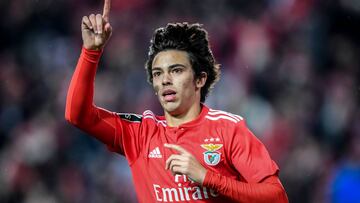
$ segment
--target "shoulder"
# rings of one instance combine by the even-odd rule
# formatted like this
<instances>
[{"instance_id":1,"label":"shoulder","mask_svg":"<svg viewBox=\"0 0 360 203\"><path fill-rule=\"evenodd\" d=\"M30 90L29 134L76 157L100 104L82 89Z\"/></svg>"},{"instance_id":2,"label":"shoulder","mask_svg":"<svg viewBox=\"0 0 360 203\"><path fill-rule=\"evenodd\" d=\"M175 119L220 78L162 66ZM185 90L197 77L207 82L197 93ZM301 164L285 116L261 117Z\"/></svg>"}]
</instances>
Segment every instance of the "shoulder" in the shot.
<instances>
[{"instance_id":1,"label":"shoulder","mask_svg":"<svg viewBox=\"0 0 360 203\"><path fill-rule=\"evenodd\" d=\"M166 126L166 121L163 116L158 116L154 114L151 110L147 110L142 113L143 114L127 113L116 113L117 116L123 121L134 123L153 123L151 124Z\"/></svg>"},{"instance_id":2,"label":"shoulder","mask_svg":"<svg viewBox=\"0 0 360 203\"><path fill-rule=\"evenodd\" d=\"M144 116L138 114L132 113L116 113L117 116L119 116L119 118L125 121L132 122L140 122L142 121L142 117Z\"/></svg>"},{"instance_id":3,"label":"shoulder","mask_svg":"<svg viewBox=\"0 0 360 203\"><path fill-rule=\"evenodd\" d=\"M143 114L127 113L116 113L116 115L120 118L121 122L124 122L130 124L139 124L143 126L166 126L166 121L164 117L155 115L151 110L147 110L142 113Z\"/></svg>"},{"instance_id":4,"label":"shoulder","mask_svg":"<svg viewBox=\"0 0 360 203\"><path fill-rule=\"evenodd\" d=\"M154 123L158 125L166 126L166 121L164 117L162 116L155 115L151 110L147 110L145 111L144 111L142 115L143 119L143 120L147 120L152 123Z\"/></svg>"},{"instance_id":5,"label":"shoulder","mask_svg":"<svg viewBox=\"0 0 360 203\"><path fill-rule=\"evenodd\" d=\"M219 123L231 125L236 125L242 123L244 120L242 116L231 113L225 111L213 109L209 108L209 110L206 116L205 115L205 119L209 120L212 123Z\"/></svg>"}]
</instances>

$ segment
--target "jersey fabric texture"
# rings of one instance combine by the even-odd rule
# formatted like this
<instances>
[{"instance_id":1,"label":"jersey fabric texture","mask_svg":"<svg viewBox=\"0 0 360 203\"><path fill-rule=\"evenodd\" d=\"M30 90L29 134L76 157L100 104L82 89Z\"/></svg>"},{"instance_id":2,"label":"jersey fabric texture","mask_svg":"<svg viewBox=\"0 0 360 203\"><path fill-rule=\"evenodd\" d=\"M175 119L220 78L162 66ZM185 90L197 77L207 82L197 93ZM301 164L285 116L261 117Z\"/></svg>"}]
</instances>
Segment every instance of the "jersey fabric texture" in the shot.
<instances>
[{"instance_id":1,"label":"jersey fabric texture","mask_svg":"<svg viewBox=\"0 0 360 203\"><path fill-rule=\"evenodd\" d=\"M94 79L98 62L102 52L83 49L69 89L66 107L66 117L74 124L104 143L110 150L125 156L131 169L139 202L238 202L239 198L247 199L236 194L237 189L229 191L228 187L239 182L251 184L257 184L267 177L277 175L279 168L270 157L265 147L253 134L247 127L242 117L226 112L212 109L203 104L201 112L195 120L185 123L177 127L168 126L164 117L155 115L150 109L141 114L121 113L110 112L104 109L97 107L93 104ZM199 185L184 175L173 175L170 170L165 170L165 163L169 156L177 152L164 147L165 143L180 145L189 152L208 170L203 185ZM264 188L264 194L271 193L271 189ZM287 202L285 197L279 197L279 202ZM257 195L262 195L261 190L257 190ZM221 194L229 194L227 197Z\"/></svg>"}]
</instances>

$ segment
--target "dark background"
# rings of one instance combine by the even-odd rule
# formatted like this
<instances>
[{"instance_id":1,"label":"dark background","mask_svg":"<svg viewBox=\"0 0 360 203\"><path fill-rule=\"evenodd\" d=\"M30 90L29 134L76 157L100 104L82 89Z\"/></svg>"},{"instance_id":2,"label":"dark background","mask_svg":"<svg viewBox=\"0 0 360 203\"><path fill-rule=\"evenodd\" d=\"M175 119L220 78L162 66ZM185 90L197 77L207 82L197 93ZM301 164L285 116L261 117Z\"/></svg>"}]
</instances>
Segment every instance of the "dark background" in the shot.
<instances>
[{"instance_id":1,"label":"dark background","mask_svg":"<svg viewBox=\"0 0 360 203\"><path fill-rule=\"evenodd\" d=\"M147 108L161 114L161 109L151 88L147 83L144 67L150 38L155 28L165 25L169 22L199 22L208 30L213 51L217 60L222 66L222 78L206 101L210 107L225 110L243 116L251 129L264 143L281 170L280 176L291 203L318 202L360 202L360 113L359 102L360 86L359 82L360 0L262 0L256 1L234 0L193 0L113 0L110 20L113 27L113 35L104 52L96 80L96 104L113 111L142 113ZM87 202L137 202L126 160L121 156L108 152L104 146L64 121L64 107L68 85L82 46L80 26L82 16L102 12L103 0L1 0L0 5L0 69L0 202L8 203Z\"/></svg>"}]
</instances>

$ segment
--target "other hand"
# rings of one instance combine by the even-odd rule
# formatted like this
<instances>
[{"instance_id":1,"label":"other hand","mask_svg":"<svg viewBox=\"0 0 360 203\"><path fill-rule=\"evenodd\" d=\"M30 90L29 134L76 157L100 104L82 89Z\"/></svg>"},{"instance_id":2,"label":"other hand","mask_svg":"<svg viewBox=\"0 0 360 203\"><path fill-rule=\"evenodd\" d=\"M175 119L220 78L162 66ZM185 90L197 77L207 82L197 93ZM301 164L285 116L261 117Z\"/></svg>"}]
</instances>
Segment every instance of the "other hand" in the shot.
<instances>
[{"instance_id":1,"label":"other hand","mask_svg":"<svg viewBox=\"0 0 360 203\"><path fill-rule=\"evenodd\" d=\"M183 148L181 146L173 144L164 144L165 147L176 151L180 153L178 154L173 154L166 160L166 164L165 169L167 170L171 170L171 171L174 175L177 174L187 175L189 178L198 183L202 185L207 171L199 162L193 155Z\"/></svg>"}]
</instances>

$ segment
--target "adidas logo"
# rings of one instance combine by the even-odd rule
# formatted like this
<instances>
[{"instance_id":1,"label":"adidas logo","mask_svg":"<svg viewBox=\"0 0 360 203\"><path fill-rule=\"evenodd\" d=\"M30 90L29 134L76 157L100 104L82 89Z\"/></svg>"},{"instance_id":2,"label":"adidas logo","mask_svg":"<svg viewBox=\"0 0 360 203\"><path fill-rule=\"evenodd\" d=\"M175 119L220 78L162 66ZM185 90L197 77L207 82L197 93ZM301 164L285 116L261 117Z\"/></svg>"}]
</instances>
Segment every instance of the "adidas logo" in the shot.
<instances>
[{"instance_id":1,"label":"adidas logo","mask_svg":"<svg viewBox=\"0 0 360 203\"><path fill-rule=\"evenodd\" d=\"M149 153L148 157L151 158L162 158L162 154L160 152L159 147L157 147Z\"/></svg>"}]
</instances>

